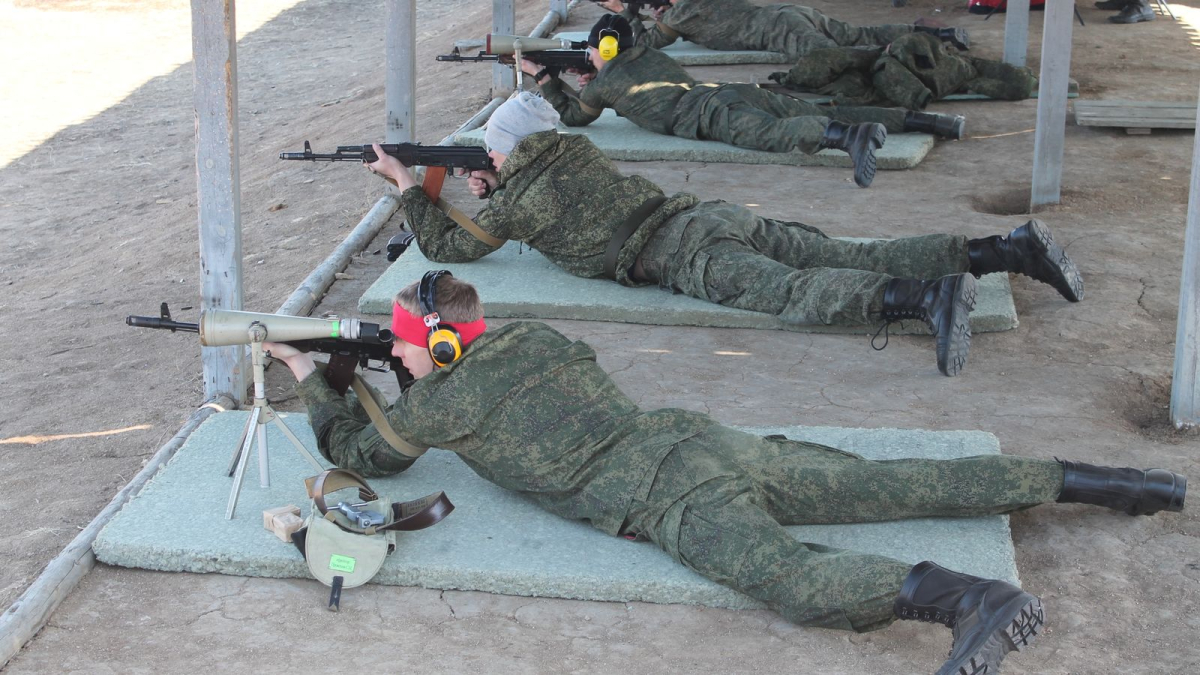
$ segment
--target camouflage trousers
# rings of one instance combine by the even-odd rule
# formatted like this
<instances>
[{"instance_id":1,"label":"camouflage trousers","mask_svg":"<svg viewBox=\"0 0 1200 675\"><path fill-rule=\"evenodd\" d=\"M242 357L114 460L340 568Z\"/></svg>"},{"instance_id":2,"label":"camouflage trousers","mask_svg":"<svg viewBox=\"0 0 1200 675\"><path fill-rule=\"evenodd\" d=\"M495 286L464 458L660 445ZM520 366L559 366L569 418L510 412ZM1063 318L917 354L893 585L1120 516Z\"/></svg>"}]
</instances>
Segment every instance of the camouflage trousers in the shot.
<instances>
[{"instance_id":1,"label":"camouflage trousers","mask_svg":"<svg viewBox=\"0 0 1200 675\"><path fill-rule=\"evenodd\" d=\"M873 122L884 124L889 132L903 132L906 110L893 108L838 106L819 106L766 90L752 84L727 84L710 93L704 93L705 99L699 106L689 107L685 117L674 119L674 136L724 142L740 147L776 152L787 152L798 149L807 154L814 154L819 150L823 135L830 119L850 124Z\"/></svg>"},{"instance_id":2,"label":"camouflage trousers","mask_svg":"<svg viewBox=\"0 0 1200 675\"><path fill-rule=\"evenodd\" d=\"M646 500L634 501L622 533L649 539L681 563L709 579L758 599L795 624L864 632L881 628L893 621L892 603L912 565L895 559L798 541L788 534L783 525L857 523L923 517L976 516L1005 513L1056 500L1063 483L1063 468L1055 461L996 455L947 460L912 459L873 461L832 448L774 437L764 438L718 425L672 448L655 475Z\"/></svg>"},{"instance_id":3,"label":"camouflage trousers","mask_svg":"<svg viewBox=\"0 0 1200 675\"><path fill-rule=\"evenodd\" d=\"M915 31L912 24L891 24L875 26L856 26L831 18L812 8L795 5L776 5L761 11L760 30L765 33L764 49L784 53L794 61L819 48L854 46L885 46L897 39Z\"/></svg>"},{"instance_id":4,"label":"camouflage trousers","mask_svg":"<svg viewBox=\"0 0 1200 675\"><path fill-rule=\"evenodd\" d=\"M938 234L889 240L850 241L830 238L811 226L763 218L740 205L722 202L705 202L673 216L654 233L638 257L647 280L674 291L727 306L772 314L789 324L871 325L879 321L885 285L892 277L930 279L969 270L966 236Z\"/></svg>"}]
</instances>

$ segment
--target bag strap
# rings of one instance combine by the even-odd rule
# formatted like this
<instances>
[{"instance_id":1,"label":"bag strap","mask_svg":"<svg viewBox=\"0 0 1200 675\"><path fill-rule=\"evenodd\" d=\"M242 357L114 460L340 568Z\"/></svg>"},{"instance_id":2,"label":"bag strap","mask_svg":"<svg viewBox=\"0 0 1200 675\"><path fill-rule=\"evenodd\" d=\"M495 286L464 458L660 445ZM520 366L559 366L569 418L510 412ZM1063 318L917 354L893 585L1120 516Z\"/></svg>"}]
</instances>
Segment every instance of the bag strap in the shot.
<instances>
[{"instance_id":1,"label":"bag strap","mask_svg":"<svg viewBox=\"0 0 1200 675\"><path fill-rule=\"evenodd\" d=\"M660 206L668 200L665 196L656 196L645 201L630 215L614 233L608 245L603 261L605 276L610 279L617 280L616 267L619 254L624 244L644 221Z\"/></svg>"},{"instance_id":2,"label":"bag strap","mask_svg":"<svg viewBox=\"0 0 1200 675\"><path fill-rule=\"evenodd\" d=\"M403 455L414 459L424 454L430 448L417 446L409 443L399 436L390 425L386 415L383 411L381 402L375 398L375 392L366 385L357 371L352 380L351 386L378 433L391 447Z\"/></svg>"},{"instance_id":3,"label":"bag strap","mask_svg":"<svg viewBox=\"0 0 1200 675\"><path fill-rule=\"evenodd\" d=\"M452 219L458 225L487 245L498 248L508 240L495 237L487 233L465 214L444 199L439 198L436 203L436 207Z\"/></svg>"},{"instance_id":4,"label":"bag strap","mask_svg":"<svg viewBox=\"0 0 1200 675\"><path fill-rule=\"evenodd\" d=\"M397 502L392 504L393 522L377 529L381 531L414 531L427 528L439 522L455 509L454 505L443 492L437 492L416 500L405 502Z\"/></svg>"},{"instance_id":5,"label":"bag strap","mask_svg":"<svg viewBox=\"0 0 1200 675\"><path fill-rule=\"evenodd\" d=\"M375 501L379 496L372 490L361 475L351 470L335 468L305 479L306 488L309 496L323 518L329 512L325 500L325 495L345 488L354 487L359 488L359 498L363 501Z\"/></svg>"}]
</instances>

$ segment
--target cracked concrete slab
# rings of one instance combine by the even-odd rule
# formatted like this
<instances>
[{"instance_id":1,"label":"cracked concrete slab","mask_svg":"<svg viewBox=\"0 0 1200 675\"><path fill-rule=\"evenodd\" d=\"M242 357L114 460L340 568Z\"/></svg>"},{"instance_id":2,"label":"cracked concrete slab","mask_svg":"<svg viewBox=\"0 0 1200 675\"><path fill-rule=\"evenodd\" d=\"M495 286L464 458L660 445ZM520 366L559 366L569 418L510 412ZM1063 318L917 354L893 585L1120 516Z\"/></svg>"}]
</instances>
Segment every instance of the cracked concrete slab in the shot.
<instances>
[{"instance_id":1,"label":"cracked concrete slab","mask_svg":"<svg viewBox=\"0 0 1200 675\"><path fill-rule=\"evenodd\" d=\"M432 268L447 269L478 288L488 317L497 318L570 319L660 325L780 329L799 332L874 333L879 326L787 325L772 315L727 307L653 287L629 288L606 280L578 278L562 270L539 253L512 241L497 251L472 263L447 264L429 262L414 245L392 264L361 297L357 306L363 314L390 315L394 294ZM976 309L971 313L971 331L979 333L1009 330L1019 325L1007 274L989 274L980 279ZM928 330L922 322L907 321L892 325L890 332L928 334Z\"/></svg>"},{"instance_id":2,"label":"cracked concrete slab","mask_svg":"<svg viewBox=\"0 0 1200 675\"><path fill-rule=\"evenodd\" d=\"M594 600L692 604L734 608L762 607L758 602L704 579L679 565L651 544L630 542L547 513L528 500L484 481L450 452L433 449L404 474L370 481L375 489L392 500L410 499L443 489L456 504L456 511L434 528L399 535L398 548L373 581L380 584L483 591L513 595ZM262 510L290 503L309 510L302 480L313 471L276 428L269 429L271 487L261 489L251 468L233 521L224 520L224 509L231 482L224 469L249 413L237 411L214 415L193 434L171 462L103 530L93 546L98 560L109 564L165 571L210 572L243 576L309 578L308 568L297 551L262 528ZM913 563L928 559L974 574L1017 581L1017 574L1007 516L981 518L927 519L853 525L789 527L790 533L803 541L891 556ZM745 428L757 434L780 434L843 448L878 460L906 457L951 458L1000 452L997 439L989 433L974 431L936 431L789 426ZM283 420L310 448L316 445L305 415L292 413Z\"/></svg>"},{"instance_id":3,"label":"cracked concrete slab","mask_svg":"<svg viewBox=\"0 0 1200 675\"><path fill-rule=\"evenodd\" d=\"M785 54L776 52L747 50L729 51L713 50L685 40L680 40L662 49L662 51L672 57L681 65L771 64L789 64L789 59ZM574 41L586 41L589 34L587 30L579 32L563 32L553 35L557 39L568 39Z\"/></svg>"},{"instance_id":4,"label":"cracked concrete slab","mask_svg":"<svg viewBox=\"0 0 1200 675\"><path fill-rule=\"evenodd\" d=\"M850 156L844 152L826 149L812 155L801 152L773 152L743 148L715 141L688 139L654 133L640 128L606 108L597 120L584 127L560 127L560 132L586 135L609 157L615 160L634 161L673 161L834 167L853 168ZM917 166L934 146L934 137L928 134L902 133L889 135L883 147L876 152L877 168L881 170L905 170ZM454 139L455 145L484 147L483 128L458 134Z\"/></svg>"}]
</instances>

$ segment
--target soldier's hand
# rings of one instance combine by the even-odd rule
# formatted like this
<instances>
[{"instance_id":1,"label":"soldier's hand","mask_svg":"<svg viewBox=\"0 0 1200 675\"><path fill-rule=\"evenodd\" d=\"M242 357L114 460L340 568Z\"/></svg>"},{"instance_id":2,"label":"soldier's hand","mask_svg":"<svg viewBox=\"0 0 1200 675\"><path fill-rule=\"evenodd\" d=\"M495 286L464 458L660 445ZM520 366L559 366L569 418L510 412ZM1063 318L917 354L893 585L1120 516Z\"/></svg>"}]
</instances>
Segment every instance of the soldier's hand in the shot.
<instances>
[{"instance_id":1,"label":"soldier's hand","mask_svg":"<svg viewBox=\"0 0 1200 675\"><path fill-rule=\"evenodd\" d=\"M402 191L418 185L411 174L400 162L397 158L386 154L378 142L371 145L377 157L377 161L365 164L369 171L390 180Z\"/></svg>"},{"instance_id":2,"label":"soldier's hand","mask_svg":"<svg viewBox=\"0 0 1200 675\"><path fill-rule=\"evenodd\" d=\"M526 58L522 58L520 65L522 72L529 75L536 75L543 67Z\"/></svg>"},{"instance_id":3,"label":"soldier's hand","mask_svg":"<svg viewBox=\"0 0 1200 675\"><path fill-rule=\"evenodd\" d=\"M581 88L585 87L589 83L596 77L597 73L593 71L593 72L580 73L578 76L578 84Z\"/></svg>"},{"instance_id":4,"label":"soldier's hand","mask_svg":"<svg viewBox=\"0 0 1200 675\"><path fill-rule=\"evenodd\" d=\"M662 17L669 8L669 7L664 6L652 9L652 14L653 18L656 22L661 21Z\"/></svg>"},{"instance_id":5,"label":"soldier's hand","mask_svg":"<svg viewBox=\"0 0 1200 675\"><path fill-rule=\"evenodd\" d=\"M285 343L263 342L263 348L270 356L285 363L296 377L297 381L301 381L316 370L315 364L310 354L302 352L293 346Z\"/></svg>"},{"instance_id":6,"label":"soldier's hand","mask_svg":"<svg viewBox=\"0 0 1200 675\"><path fill-rule=\"evenodd\" d=\"M614 13L620 13L624 11L625 7L621 0L605 0L605 2L597 3L602 7Z\"/></svg>"},{"instance_id":7,"label":"soldier's hand","mask_svg":"<svg viewBox=\"0 0 1200 675\"><path fill-rule=\"evenodd\" d=\"M498 178L495 172L489 171L476 170L471 172L468 182L468 190L475 196L481 198L488 196L498 185Z\"/></svg>"}]
</instances>

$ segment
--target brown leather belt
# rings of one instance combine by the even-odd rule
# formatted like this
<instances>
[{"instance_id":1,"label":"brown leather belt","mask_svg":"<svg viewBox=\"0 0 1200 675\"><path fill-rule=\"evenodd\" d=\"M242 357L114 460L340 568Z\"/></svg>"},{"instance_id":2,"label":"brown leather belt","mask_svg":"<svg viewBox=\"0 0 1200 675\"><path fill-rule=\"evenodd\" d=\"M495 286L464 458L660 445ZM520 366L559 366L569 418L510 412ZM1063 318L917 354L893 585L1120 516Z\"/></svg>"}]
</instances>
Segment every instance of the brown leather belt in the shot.
<instances>
[{"instance_id":1,"label":"brown leather belt","mask_svg":"<svg viewBox=\"0 0 1200 675\"><path fill-rule=\"evenodd\" d=\"M620 251L625 243L645 220L668 199L664 196L656 196L647 200L640 205L614 233L607 247L604 259L604 270L606 277L616 280L616 266Z\"/></svg>"}]
</instances>

